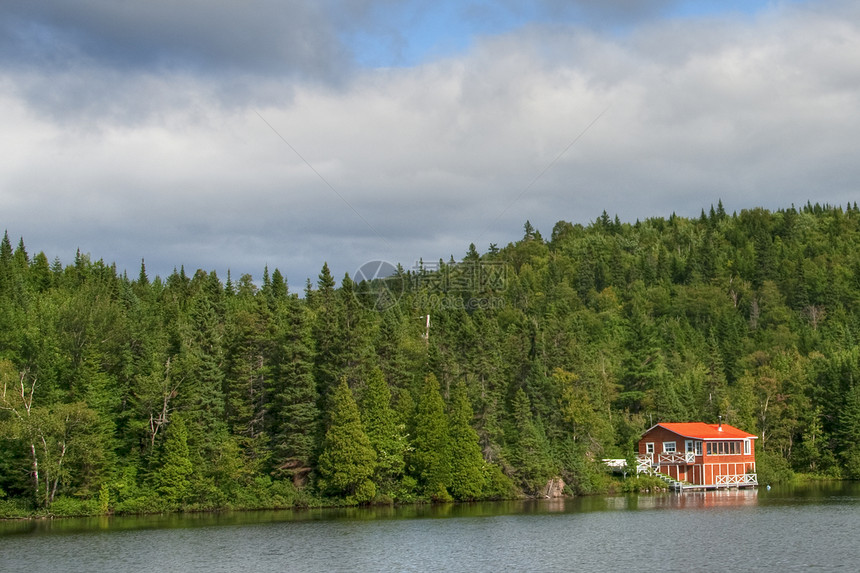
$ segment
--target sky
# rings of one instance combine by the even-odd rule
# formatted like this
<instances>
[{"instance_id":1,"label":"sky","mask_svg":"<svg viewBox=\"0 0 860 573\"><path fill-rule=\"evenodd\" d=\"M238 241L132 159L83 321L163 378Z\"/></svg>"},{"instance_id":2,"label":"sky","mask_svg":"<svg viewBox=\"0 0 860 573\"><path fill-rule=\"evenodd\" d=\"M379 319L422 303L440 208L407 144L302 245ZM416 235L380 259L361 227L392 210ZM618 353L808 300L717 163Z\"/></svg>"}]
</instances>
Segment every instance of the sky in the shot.
<instances>
[{"instance_id":1,"label":"sky","mask_svg":"<svg viewBox=\"0 0 860 573\"><path fill-rule=\"evenodd\" d=\"M29 252L72 263L77 249L136 277L143 259L150 278L184 267L260 279L264 268L280 269L296 293L328 263L336 279L377 260L414 268L418 260L461 259L472 242L480 252L521 239L526 219L548 239L558 220L588 225L604 211L627 222L673 214L695 217L721 199L728 212L757 207L776 209L816 202L843 205L857 200L860 177L860 5L850 1L497 0L271 0L217 1L5 0L0 6L0 223L15 245L22 237Z\"/></svg>"}]
</instances>

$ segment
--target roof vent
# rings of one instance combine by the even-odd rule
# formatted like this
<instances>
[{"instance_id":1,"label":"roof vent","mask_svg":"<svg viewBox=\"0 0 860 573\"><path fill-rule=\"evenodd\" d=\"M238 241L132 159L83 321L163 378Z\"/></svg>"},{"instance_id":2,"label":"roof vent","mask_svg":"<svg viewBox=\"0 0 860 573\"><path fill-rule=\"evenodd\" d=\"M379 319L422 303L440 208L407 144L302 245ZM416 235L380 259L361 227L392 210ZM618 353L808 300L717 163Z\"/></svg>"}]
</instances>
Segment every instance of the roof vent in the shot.
<instances>
[{"instance_id":1,"label":"roof vent","mask_svg":"<svg viewBox=\"0 0 860 573\"><path fill-rule=\"evenodd\" d=\"M719 418L719 422L718 431L723 431L722 428L722 417L720 414Z\"/></svg>"}]
</instances>

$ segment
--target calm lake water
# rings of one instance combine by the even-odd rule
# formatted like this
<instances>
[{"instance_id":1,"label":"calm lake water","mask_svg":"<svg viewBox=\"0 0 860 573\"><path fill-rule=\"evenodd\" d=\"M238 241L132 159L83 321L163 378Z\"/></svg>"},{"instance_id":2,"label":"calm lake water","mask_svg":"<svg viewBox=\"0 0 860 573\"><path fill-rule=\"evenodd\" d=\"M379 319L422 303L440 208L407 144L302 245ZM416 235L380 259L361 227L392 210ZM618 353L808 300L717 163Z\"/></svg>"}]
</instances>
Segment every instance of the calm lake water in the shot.
<instances>
[{"instance_id":1,"label":"calm lake water","mask_svg":"<svg viewBox=\"0 0 860 573\"><path fill-rule=\"evenodd\" d=\"M581 498L554 501L486 503L463 505L266 512L241 512L212 515L131 517L17 522L0 522L0 569L3 573L48 571L65 572L209 572L468 571L472 572L519 571L856 571L860 570L860 484L838 483L803 487L717 492Z\"/></svg>"}]
</instances>

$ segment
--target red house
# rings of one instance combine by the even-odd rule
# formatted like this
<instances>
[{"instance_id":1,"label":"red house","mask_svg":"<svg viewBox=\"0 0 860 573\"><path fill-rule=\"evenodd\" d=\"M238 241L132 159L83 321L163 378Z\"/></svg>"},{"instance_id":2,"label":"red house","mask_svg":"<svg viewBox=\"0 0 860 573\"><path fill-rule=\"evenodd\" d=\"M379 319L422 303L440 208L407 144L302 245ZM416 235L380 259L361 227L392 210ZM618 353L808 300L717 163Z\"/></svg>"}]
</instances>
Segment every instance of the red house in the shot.
<instances>
[{"instance_id":1,"label":"red house","mask_svg":"<svg viewBox=\"0 0 860 573\"><path fill-rule=\"evenodd\" d=\"M755 436L726 424L708 424L700 422L685 423L659 423L644 433L638 444L637 471L655 471L672 477L686 487L703 488L757 486L754 442Z\"/></svg>"}]
</instances>

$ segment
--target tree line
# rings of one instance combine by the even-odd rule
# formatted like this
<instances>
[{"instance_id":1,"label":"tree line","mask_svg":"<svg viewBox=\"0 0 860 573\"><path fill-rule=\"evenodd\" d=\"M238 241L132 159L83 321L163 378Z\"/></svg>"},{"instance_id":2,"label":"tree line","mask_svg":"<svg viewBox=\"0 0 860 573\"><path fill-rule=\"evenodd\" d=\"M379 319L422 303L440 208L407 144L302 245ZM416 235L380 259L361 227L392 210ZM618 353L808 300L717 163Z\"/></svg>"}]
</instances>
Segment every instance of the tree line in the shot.
<instances>
[{"instance_id":1,"label":"tree line","mask_svg":"<svg viewBox=\"0 0 860 573\"><path fill-rule=\"evenodd\" d=\"M856 206L809 205L778 210L750 209L728 215L720 202L697 218L671 217L624 223L604 212L588 226L559 221L547 240L527 222L522 239L481 253L471 244L462 259L419 264L386 277L356 282L347 274L338 283L324 263L317 280L295 293L277 268L258 279L179 269L166 278L148 276L143 262L136 278L79 252L69 266L27 252L22 238L14 248L7 234L0 243L0 506L5 514L36 512L98 513L299 506L310 504L496 499L539 494L551 478L561 477L572 494L603 492L609 484L601 459L630 457L641 432L660 421L724 421L757 435L759 470L776 479L797 472L848 478L860 478L860 349L860 212Z\"/></svg>"}]
</instances>

